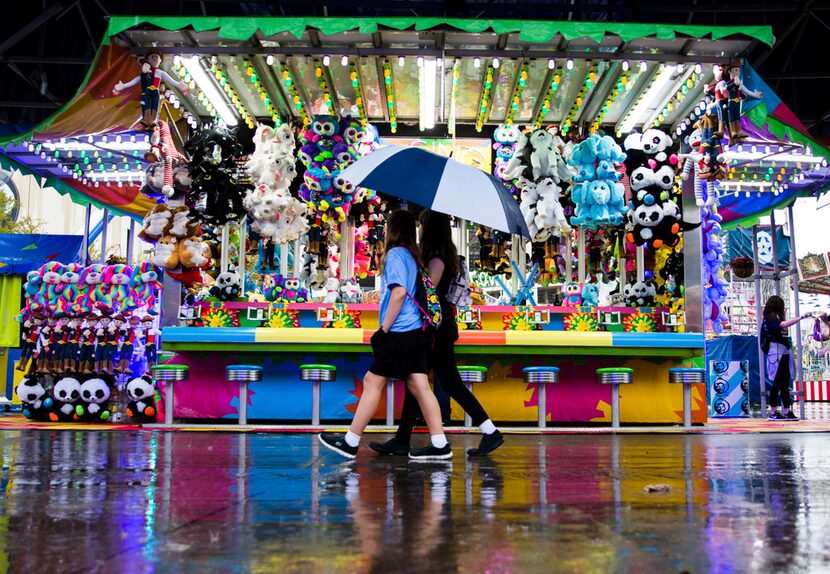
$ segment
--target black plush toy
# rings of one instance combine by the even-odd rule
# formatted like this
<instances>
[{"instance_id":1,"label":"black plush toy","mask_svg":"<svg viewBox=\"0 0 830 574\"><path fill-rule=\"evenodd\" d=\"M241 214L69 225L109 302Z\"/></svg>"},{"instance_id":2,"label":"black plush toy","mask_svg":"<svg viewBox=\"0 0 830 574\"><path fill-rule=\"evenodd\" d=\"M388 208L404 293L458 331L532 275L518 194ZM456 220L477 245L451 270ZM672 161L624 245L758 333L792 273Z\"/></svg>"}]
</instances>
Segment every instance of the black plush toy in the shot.
<instances>
[{"instance_id":1,"label":"black plush toy","mask_svg":"<svg viewBox=\"0 0 830 574\"><path fill-rule=\"evenodd\" d=\"M47 393L41 381L40 377L24 377L16 389L16 392L21 401L23 414L28 418L34 420L48 420L49 406L53 400L47 397Z\"/></svg>"},{"instance_id":2,"label":"black plush toy","mask_svg":"<svg viewBox=\"0 0 830 574\"><path fill-rule=\"evenodd\" d=\"M222 301L230 301L238 298L241 292L241 277L232 268L227 271L219 274L216 279L215 284L210 290L210 295Z\"/></svg>"},{"instance_id":3,"label":"black plush toy","mask_svg":"<svg viewBox=\"0 0 830 574\"><path fill-rule=\"evenodd\" d=\"M667 258L664 265L659 272L660 276L665 280L664 284L660 287L661 295L667 293L675 296L683 294L684 268L683 254L674 250Z\"/></svg>"},{"instance_id":4,"label":"black plush toy","mask_svg":"<svg viewBox=\"0 0 830 574\"><path fill-rule=\"evenodd\" d=\"M75 413L80 420L89 421L107 421L110 417L110 412L107 405L111 395L111 381L98 376L93 376L82 383L80 389L80 403L75 406Z\"/></svg>"},{"instance_id":5,"label":"black plush toy","mask_svg":"<svg viewBox=\"0 0 830 574\"><path fill-rule=\"evenodd\" d=\"M632 285L625 285L624 293L628 307L635 307L639 308L646 307L653 307L655 303L656 290L654 286L651 282L637 282Z\"/></svg>"},{"instance_id":6,"label":"black plush toy","mask_svg":"<svg viewBox=\"0 0 830 574\"><path fill-rule=\"evenodd\" d=\"M200 220L220 226L229 221L239 219L244 213L243 203L244 191L238 180L238 169L234 159L242 154L242 148L234 132L223 126L217 126L198 131L184 146L191 159L187 166L191 179L187 202Z\"/></svg>"},{"instance_id":7,"label":"black plush toy","mask_svg":"<svg viewBox=\"0 0 830 574\"><path fill-rule=\"evenodd\" d=\"M129 399L130 399L126 407L126 414L133 422L142 423L154 423L157 419L157 409L155 399L155 387L152 379L148 375L130 379L126 386L126 391Z\"/></svg>"}]
</instances>

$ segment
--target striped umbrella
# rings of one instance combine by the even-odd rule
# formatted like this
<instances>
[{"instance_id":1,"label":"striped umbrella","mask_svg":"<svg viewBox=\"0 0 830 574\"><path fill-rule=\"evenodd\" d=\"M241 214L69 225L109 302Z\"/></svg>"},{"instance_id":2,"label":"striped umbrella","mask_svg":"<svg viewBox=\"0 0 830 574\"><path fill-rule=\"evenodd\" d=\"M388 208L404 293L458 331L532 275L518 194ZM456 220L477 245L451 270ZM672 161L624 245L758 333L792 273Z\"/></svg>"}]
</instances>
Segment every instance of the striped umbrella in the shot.
<instances>
[{"instance_id":1,"label":"striped umbrella","mask_svg":"<svg viewBox=\"0 0 830 574\"><path fill-rule=\"evenodd\" d=\"M390 145L369 154L344 170L341 175L356 186L374 190L440 212L508 233L530 237L529 232L518 205L510 192L504 184L492 175L452 159L429 152L419 148L396 145Z\"/></svg>"}]
</instances>

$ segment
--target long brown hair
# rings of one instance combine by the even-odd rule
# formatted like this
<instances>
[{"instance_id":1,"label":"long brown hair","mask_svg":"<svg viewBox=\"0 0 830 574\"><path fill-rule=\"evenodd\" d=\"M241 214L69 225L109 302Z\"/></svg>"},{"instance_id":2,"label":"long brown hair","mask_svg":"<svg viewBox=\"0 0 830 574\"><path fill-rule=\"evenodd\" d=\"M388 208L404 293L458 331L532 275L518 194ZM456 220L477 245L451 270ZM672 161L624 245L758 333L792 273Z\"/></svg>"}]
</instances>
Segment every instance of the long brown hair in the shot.
<instances>
[{"instance_id":1,"label":"long brown hair","mask_svg":"<svg viewBox=\"0 0 830 574\"><path fill-rule=\"evenodd\" d=\"M765 318L769 316L777 316L779 320L783 320L785 316L785 301L779 296L774 295L769 297L764 307L763 316Z\"/></svg>"},{"instance_id":2,"label":"long brown hair","mask_svg":"<svg viewBox=\"0 0 830 574\"><path fill-rule=\"evenodd\" d=\"M381 270L384 268L388 252L393 248L398 247L403 247L407 249L414 258L416 262L420 261L420 251L417 244L416 223L414 215L411 212L401 209L393 212L387 219L385 230L385 244L384 251L380 266Z\"/></svg>"},{"instance_id":3,"label":"long brown hair","mask_svg":"<svg viewBox=\"0 0 830 574\"><path fill-rule=\"evenodd\" d=\"M452 239L452 232L448 215L428 210L424 210L419 217L422 229L420 248L423 265L428 268L430 261L434 258L440 259L445 265L442 276L454 277L458 268L458 254L457 249Z\"/></svg>"}]
</instances>

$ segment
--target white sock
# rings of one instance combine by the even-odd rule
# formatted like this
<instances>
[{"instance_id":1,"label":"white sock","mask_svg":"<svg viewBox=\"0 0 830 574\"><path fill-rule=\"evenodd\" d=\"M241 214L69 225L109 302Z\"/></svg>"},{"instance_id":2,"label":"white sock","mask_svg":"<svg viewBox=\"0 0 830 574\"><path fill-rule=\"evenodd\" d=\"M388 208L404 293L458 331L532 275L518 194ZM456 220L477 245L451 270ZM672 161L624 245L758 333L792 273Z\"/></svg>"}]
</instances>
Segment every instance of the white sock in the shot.
<instances>
[{"instance_id":1,"label":"white sock","mask_svg":"<svg viewBox=\"0 0 830 574\"><path fill-rule=\"evenodd\" d=\"M488 419L478 426L482 433L487 434L491 434L496 433L497 429L491 420Z\"/></svg>"},{"instance_id":2,"label":"white sock","mask_svg":"<svg viewBox=\"0 0 830 574\"><path fill-rule=\"evenodd\" d=\"M361 439L361 435L358 435L350 431L348 431L345 436L345 440L348 445L352 447L357 447L359 444Z\"/></svg>"},{"instance_id":3,"label":"white sock","mask_svg":"<svg viewBox=\"0 0 830 574\"><path fill-rule=\"evenodd\" d=\"M444 434L443 433L436 435L431 435L431 445L437 448L442 448L446 446L448 442Z\"/></svg>"}]
</instances>

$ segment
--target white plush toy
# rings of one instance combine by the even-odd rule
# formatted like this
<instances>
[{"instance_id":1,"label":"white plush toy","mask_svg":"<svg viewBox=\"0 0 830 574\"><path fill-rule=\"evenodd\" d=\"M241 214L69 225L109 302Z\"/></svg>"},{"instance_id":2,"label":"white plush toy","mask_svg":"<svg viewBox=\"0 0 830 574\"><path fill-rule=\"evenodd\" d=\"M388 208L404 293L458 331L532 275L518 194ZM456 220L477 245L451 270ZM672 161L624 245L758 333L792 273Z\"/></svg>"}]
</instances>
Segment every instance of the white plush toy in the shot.
<instances>
[{"instance_id":1,"label":"white plush toy","mask_svg":"<svg viewBox=\"0 0 830 574\"><path fill-rule=\"evenodd\" d=\"M326 294L323 299L323 303L335 303L339 302L340 298L340 281L335 277L331 277L325 281L325 286Z\"/></svg>"}]
</instances>

